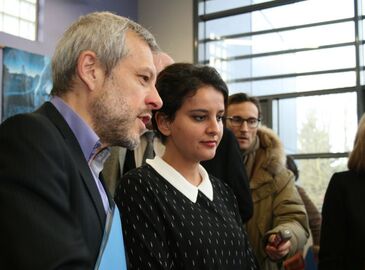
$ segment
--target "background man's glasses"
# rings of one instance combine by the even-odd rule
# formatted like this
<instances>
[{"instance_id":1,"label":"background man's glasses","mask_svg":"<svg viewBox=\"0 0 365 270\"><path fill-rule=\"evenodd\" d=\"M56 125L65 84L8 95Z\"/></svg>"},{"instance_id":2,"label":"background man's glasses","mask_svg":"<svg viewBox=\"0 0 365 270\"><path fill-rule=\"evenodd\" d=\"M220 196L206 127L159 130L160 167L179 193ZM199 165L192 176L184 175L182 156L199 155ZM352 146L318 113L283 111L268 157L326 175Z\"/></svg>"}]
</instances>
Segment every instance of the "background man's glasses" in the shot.
<instances>
[{"instance_id":1,"label":"background man's glasses","mask_svg":"<svg viewBox=\"0 0 365 270\"><path fill-rule=\"evenodd\" d=\"M227 119L230 123L232 127L241 127L245 121L247 123L247 127L251 129L257 128L261 119L257 118L249 117L251 118L244 118L237 116L234 116L230 117L226 117L226 121Z\"/></svg>"}]
</instances>

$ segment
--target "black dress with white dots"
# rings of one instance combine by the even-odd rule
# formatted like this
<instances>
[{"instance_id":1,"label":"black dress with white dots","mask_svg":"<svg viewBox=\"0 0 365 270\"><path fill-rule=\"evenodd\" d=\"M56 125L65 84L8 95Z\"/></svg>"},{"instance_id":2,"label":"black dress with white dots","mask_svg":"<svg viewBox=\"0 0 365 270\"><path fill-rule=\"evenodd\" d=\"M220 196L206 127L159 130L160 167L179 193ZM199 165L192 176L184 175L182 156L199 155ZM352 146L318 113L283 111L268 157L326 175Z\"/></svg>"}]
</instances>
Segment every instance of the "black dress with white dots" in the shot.
<instances>
[{"instance_id":1,"label":"black dress with white dots","mask_svg":"<svg viewBox=\"0 0 365 270\"><path fill-rule=\"evenodd\" d=\"M139 168L135 169L124 175L116 193L115 200L121 212L123 230L129 269L246 269L253 270L258 268L238 211L238 207L232 190L215 177L209 176L213 189L213 200L208 199L200 190L195 204L153 169L150 165L147 164Z\"/></svg>"}]
</instances>

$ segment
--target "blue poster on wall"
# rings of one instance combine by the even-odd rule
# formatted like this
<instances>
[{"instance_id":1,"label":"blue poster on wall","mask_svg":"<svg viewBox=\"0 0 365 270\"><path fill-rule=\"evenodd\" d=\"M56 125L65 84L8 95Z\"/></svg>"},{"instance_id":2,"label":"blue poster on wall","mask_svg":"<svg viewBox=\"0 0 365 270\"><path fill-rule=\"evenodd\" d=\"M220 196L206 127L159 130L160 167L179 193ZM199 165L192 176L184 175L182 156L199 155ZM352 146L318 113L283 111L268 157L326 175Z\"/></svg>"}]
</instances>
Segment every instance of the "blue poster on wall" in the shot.
<instances>
[{"instance_id":1,"label":"blue poster on wall","mask_svg":"<svg viewBox=\"0 0 365 270\"><path fill-rule=\"evenodd\" d=\"M2 97L2 120L16 114L30 112L34 111L37 108L45 101L49 100L49 94L52 88L51 67L50 58L42 55L35 54L12 48L6 47L3 50L3 56Z\"/></svg>"}]
</instances>

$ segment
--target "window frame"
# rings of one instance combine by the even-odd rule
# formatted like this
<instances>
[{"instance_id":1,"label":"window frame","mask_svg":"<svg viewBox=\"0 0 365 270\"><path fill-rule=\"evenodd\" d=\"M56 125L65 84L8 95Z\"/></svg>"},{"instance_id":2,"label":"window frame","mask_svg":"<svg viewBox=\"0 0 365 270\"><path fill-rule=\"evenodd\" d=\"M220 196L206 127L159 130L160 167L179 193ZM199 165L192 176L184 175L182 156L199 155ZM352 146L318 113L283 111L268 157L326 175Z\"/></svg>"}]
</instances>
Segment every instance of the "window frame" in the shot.
<instances>
[{"instance_id":1,"label":"window frame","mask_svg":"<svg viewBox=\"0 0 365 270\"><path fill-rule=\"evenodd\" d=\"M287 78L310 75L325 74L350 71L355 72L356 76L356 83L354 87L348 87L325 89L321 89L306 91L287 93L259 96L260 102L266 115L266 122L265 123L268 127L276 129L273 125L275 121L273 111L273 102L284 99L308 96L324 95L351 92L356 92L357 98L357 114L358 120L365 111L365 85L361 85L361 78L362 74L365 70L361 56L361 46L365 46L365 42L361 36L360 27L364 20L365 25L365 16L361 14L359 0L354 0L355 17L353 17L292 26L239 34L221 36L222 39L227 38L247 37L255 35L285 31L332 24L347 22L354 22L355 31L355 41L343 43L321 46L318 48L301 48L240 56L229 57L220 60L228 61L283 54L322 49L342 47L350 45L355 47L356 66L353 68L349 68L333 70L325 70L309 72L262 76L238 79L227 80L226 83L252 82L261 80L283 78ZM279 0L250 5L212 13L203 15L198 14L199 10L198 6L200 2L204 2L204 0L194 0L194 62L201 64L209 64L208 60L199 62L198 50L199 44L212 40L206 38L199 41L199 23L235 15L252 13L252 12L300 2L307 0ZM349 152L335 153L313 153L293 154L292 156L296 159L329 158L339 158L348 157Z\"/></svg>"},{"instance_id":2,"label":"window frame","mask_svg":"<svg viewBox=\"0 0 365 270\"><path fill-rule=\"evenodd\" d=\"M10 32L4 31L6 29L0 29L1 32L21 38L23 38L32 41L38 41L39 35L38 31L39 29L39 9L40 1L38 0L34 0L34 4L33 1L25 0L18 0L19 3L24 2L28 3L29 4L34 5L35 11L35 18L34 22L28 19L21 16L20 11L19 11L17 15L5 13L4 11L0 11L0 20L4 21L4 16L8 16L18 20L19 24L18 26L18 34L15 34ZM21 22L25 22L29 23L34 24L34 36L31 38L26 37L26 36L19 33L20 31L20 24Z\"/></svg>"},{"instance_id":3,"label":"window frame","mask_svg":"<svg viewBox=\"0 0 365 270\"><path fill-rule=\"evenodd\" d=\"M299 47L273 51L259 53L236 55L218 59L217 64L223 63L221 67L225 67L224 61L232 61L242 59L253 59L257 57L262 57L318 50L317 51L333 48L342 48L346 46L354 46L355 62L354 66L346 68L340 67L336 69L321 69L317 71L299 72L289 72L277 75L269 74L267 76L245 77L230 79L225 80L235 89L238 89L232 85L235 83L241 83L250 85L252 90L252 83L262 82L264 83L271 79L299 78L301 76L317 75L319 76L328 74L329 76L338 74L353 73L354 83L338 85L322 85L317 86L312 89L303 89L299 91L291 91L287 87L284 91L273 94L264 94L258 96L262 108L263 120L263 124L271 128L280 135L280 109L278 105L280 101L305 97L315 97L334 94L355 93L357 101L356 108L357 115L356 123L365 111L365 42L364 38L365 32L365 7L365 0L354 0L350 3L353 8L353 16L312 23L306 23L278 28L247 32L237 33L229 35L220 35L218 39L213 36L212 40L206 35L199 41L199 33L205 33L205 28L199 29L204 22L240 14L251 14L252 12L302 2L308 0L279 0L261 3L212 13L204 15L199 15L199 3L210 0L194 0L194 62L201 64L210 64L209 58L210 53L207 49L206 42L219 40L239 38L248 38L256 35L268 34L299 29L309 29L313 27L352 22L354 38L349 40L351 42L329 42L315 48L311 48ZM298 162L304 164L308 162L326 162L326 160L335 160L340 161L348 158L350 152L345 147L343 152L326 152L288 153ZM320 183L326 182L328 185L329 179L323 179ZM199 54L201 57L203 60L199 62ZM199 52L200 47L204 52ZM322 205L317 205L320 210ZM215 61L215 56L213 56L213 61Z\"/></svg>"}]
</instances>

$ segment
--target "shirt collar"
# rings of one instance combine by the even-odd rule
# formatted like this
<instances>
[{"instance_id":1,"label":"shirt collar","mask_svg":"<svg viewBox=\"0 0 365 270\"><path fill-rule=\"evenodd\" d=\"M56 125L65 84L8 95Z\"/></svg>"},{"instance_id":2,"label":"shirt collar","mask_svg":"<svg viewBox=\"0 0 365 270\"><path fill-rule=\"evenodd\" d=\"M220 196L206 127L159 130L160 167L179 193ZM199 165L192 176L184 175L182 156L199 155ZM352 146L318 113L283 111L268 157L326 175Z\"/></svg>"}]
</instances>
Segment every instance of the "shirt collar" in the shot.
<instances>
[{"instance_id":1,"label":"shirt collar","mask_svg":"<svg viewBox=\"0 0 365 270\"><path fill-rule=\"evenodd\" d=\"M167 163L163 159L157 156L153 159L145 161L151 166L164 178L173 186L185 196L194 203L197 201L198 191L202 192L210 201L213 201L213 190L212 185L207 172L200 164L199 167L199 172L202 178L202 181L198 187L193 185L177 171Z\"/></svg>"},{"instance_id":2,"label":"shirt collar","mask_svg":"<svg viewBox=\"0 0 365 270\"><path fill-rule=\"evenodd\" d=\"M86 160L89 161L92 159L95 154L96 149L100 147L100 141L97 135L90 126L59 97L55 96L50 101L56 108L64 118L76 137L79 143Z\"/></svg>"}]
</instances>

